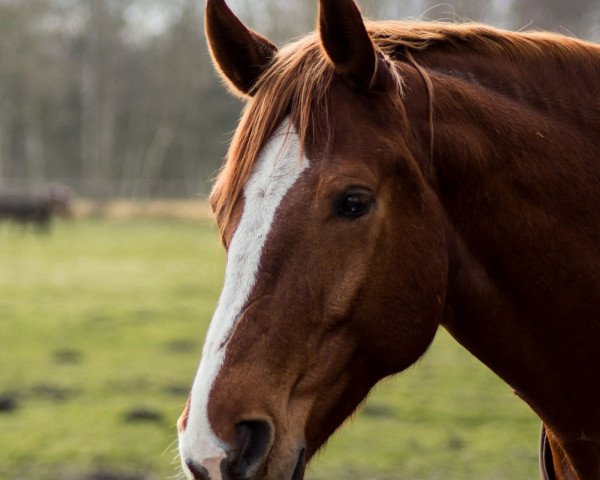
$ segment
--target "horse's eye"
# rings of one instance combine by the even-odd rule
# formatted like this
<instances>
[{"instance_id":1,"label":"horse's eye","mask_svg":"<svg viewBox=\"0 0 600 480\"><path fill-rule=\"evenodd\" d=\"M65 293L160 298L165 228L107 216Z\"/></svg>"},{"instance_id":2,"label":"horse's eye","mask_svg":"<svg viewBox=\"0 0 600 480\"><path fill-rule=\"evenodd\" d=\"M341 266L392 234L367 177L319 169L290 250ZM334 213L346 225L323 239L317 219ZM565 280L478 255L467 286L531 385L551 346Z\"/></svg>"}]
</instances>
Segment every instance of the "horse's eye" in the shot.
<instances>
[{"instance_id":1,"label":"horse's eye","mask_svg":"<svg viewBox=\"0 0 600 480\"><path fill-rule=\"evenodd\" d=\"M338 200L335 205L335 211L338 216L349 219L355 219L362 216L368 212L372 204L372 197L369 192L362 189L350 189L343 194Z\"/></svg>"}]
</instances>

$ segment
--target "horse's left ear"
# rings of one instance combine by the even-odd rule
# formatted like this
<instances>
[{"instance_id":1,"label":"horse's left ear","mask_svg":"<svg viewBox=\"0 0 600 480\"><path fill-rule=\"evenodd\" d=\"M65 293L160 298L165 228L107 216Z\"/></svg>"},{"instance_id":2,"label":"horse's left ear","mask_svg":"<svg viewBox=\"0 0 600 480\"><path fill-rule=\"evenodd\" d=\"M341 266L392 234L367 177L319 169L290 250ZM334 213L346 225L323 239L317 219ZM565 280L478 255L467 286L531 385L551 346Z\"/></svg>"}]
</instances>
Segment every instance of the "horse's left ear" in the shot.
<instances>
[{"instance_id":1,"label":"horse's left ear","mask_svg":"<svg viewBox=\"0 0 600 480\"><path fill-rule=\"evenodd\" d=\"M217 69L233 88L234 92L246 95L252 95L252 90L257 81L277 51L276 47L268 40L245 26L233 13L223 0L206 0L205 31L213 60Z\"/></svg>"},{"instance_id":2,"label":"horse's left ear","mask_svg":"<svg viewBox=\"0 0 600 480\"><path fill-rule=\"evenodd\" d=\"M360 11L354 0L319 0L319 29L322 45L338 73L348 77L354 82L365 88L376 88L380 75L378 75L378 63L382 63L378 58L378 53L368 33Z\"/></svg>"}]
</instances>

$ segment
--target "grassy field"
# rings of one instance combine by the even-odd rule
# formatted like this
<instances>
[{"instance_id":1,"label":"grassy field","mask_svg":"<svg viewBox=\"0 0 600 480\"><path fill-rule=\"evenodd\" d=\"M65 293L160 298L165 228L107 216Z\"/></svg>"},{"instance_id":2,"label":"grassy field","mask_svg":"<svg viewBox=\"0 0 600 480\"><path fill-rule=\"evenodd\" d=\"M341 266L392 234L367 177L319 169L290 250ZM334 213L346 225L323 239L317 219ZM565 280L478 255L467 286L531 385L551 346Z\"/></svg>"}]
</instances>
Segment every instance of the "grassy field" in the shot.
<instances>
[{"instance_id":1,"label":"grassy field","mask_svg":"<svg viewBox=\"0 0 600 480\"><path fill-rule=\"evenodd\" d=\"M39 235L0 225L0 479L139 480L168 478L174 476L175 421L183 407L199 360L202 340L219 293L225 259L214 229L208 221L130 220L81 220L57 223L51 235ZM539 422L505 385L454 342L443 330L422 362L406 372L379 385L362 410L335 436L307 473L310 479L399 479L517 480L537 478L537 441Z\"/></svg>"}]
</instances>

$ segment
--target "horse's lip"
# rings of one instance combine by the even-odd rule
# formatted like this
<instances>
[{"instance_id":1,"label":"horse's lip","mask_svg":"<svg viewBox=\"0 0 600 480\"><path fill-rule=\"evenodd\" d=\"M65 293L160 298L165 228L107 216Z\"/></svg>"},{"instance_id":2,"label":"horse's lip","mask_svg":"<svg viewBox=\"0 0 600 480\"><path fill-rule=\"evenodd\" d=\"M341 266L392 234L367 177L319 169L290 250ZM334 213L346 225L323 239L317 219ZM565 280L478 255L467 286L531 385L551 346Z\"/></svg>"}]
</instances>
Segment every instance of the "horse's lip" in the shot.
<instances>
[{"instance_id":1,"label":"horse's lip","mask_svg":"<svg viewBox=\"0 0 600 480\"><path fill-rule=\"evenodd\" d=\"M295 468L292 475L291 480L302 480L304 476L305 464L305 448L302 448L299 453Z\"/></svg>"}]
</instances>

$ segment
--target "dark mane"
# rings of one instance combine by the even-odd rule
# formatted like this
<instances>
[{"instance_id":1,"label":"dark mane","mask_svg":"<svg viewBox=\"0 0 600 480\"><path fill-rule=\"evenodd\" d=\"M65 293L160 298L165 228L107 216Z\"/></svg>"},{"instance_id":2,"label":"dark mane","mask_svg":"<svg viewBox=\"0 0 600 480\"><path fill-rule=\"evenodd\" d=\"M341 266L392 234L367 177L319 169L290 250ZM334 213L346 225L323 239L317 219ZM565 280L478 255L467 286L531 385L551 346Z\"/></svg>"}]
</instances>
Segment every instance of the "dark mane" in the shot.
<instances>
[{"instance_id":1,"label":"dark mane","mask_svg":"<svg viewBox=\"0 0 600 480\"><path fill-rule=\"evenodd\" d=\"M330 114L327 102L334 73L334 69L322 48L318 34L312 33L280 50L254 89L255 95L248 102L230 147L225 165L219 174L211 195L211 204L225 236L232 225L232 208L240 197L254 162L263 145L286 115L290 115L297 126L302 143L308 138L326 138ZM375 44L392 64L400 54L424 52L435 48L451 51L467 51L483 53L492 58L496 56L508 56L524 62L545 64L552 59L568 64L579 61L600 60L600 46L550 32L511 32L479 24L460 24L421 22L376 21L367 23L367 28ZM396 90L391 93L395 101L402 102L402 81L398 72Z\"/></svg>"}]
</instances>

